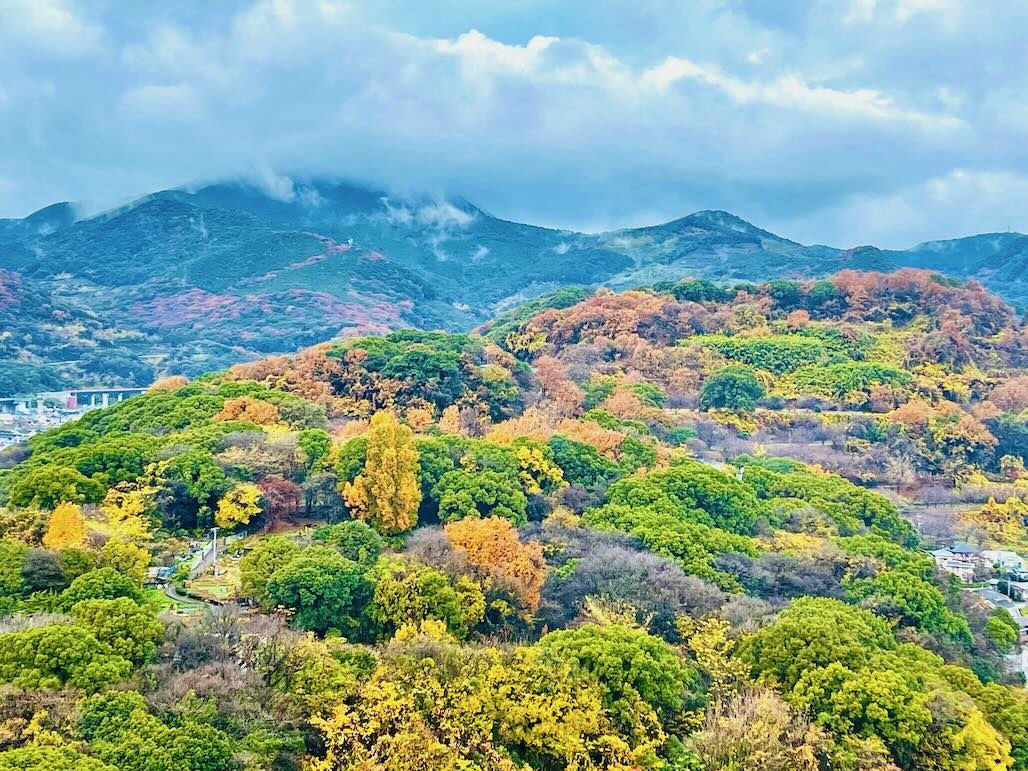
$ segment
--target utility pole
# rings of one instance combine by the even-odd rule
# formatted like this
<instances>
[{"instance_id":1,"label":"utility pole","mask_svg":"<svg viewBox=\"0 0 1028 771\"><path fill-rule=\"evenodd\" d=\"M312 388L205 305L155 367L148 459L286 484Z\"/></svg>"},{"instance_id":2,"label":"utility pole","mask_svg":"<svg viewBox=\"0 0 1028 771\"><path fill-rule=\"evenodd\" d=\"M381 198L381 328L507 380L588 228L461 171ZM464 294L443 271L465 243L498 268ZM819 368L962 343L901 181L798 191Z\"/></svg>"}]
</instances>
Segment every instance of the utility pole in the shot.
<instances>
[{"instance_id":1,"label":"utility pole","mask_svg":"<svg viewBox=\"0 0 1028 771\"><path fill-rule=\"evenodd\" d=\"M218 576L217 555L217 532L218 528L216 526L212 528L213 534L213 573L216 578Z\"/></svg>"}]
</instances>

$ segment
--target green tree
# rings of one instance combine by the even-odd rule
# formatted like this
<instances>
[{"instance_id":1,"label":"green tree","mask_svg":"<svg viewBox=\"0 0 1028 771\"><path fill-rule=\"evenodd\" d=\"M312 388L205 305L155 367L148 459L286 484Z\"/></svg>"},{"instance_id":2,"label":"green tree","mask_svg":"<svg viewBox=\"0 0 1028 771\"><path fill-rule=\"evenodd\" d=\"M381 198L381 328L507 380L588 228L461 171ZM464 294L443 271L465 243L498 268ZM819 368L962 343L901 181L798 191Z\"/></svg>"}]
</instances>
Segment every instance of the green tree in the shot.
<instances>
[{"instance_id":1,"label":"green tree","mask_svg":"<svg viewBox=\"0 0 1028 771\"><path fill-rule=\"evenodd\" d=\"M314 540L331 545L347 558L363 565L370 565L376 561L386 545L385 539L373 528L358 519L321 527L313 533Z\"/></svg>"},{"instance_id":2,"label":"green tree","mask_svg":"<svg viewBox=\"0 0 1028 771\"><path fill-rule=\"evenodd\" d=\"M99 641L87 628L75 625L56 624L32 628L25 631L0 635L0 682L11 683L23 689L55 689L68 685L88 691L95 691L107 685L125 679L131 673L131 662L113 653L109 646Z\"/></svg>"},{"instance_id":3,"label":"green tree","mask_svg":"<svg viewBox=\"0 0 1028 771\"><path fill-rule=\"evenodd\" d=\"M485 608L484 596L478 585L466 577L462 577L453 585L446 575L430 567L395 558L383 558L371 571L369 578L375 587L368 615L388 634L405 625L416 624L427 619L442 621L450 632L461 639L483 618Z\"/></svg>"},{"instance_id":4,"label":"green tree","mask_svg":"<svg viewBox=\"0 0 1028 771\"><path fill-rule=\"evenodd\" d=\"M446 523L468 517L497 516L511 520L515 525L523 525L527 520L527 499L516 476L504 474L490 469L472 472L456 470L445 473L433 490L433 497L439 501L439 518Z\"/></svg>"},{"instance_id":5,"label":"green tree","mask_svg":"<svg viewBox=\"0 0 1028 771\"><path fill-rule=\"evenodd\" d=\"M562 469L566 482L590 488L615 480L622 474L617 464L602 455L593 447L585 443L575 441L563 436L557 435L549 440L548 445L552 451L554 463Z\"/></svg>"},{"instance_id":6,"label":"green tree","mask_svg":"<svg viewBox=\"0 0 1028 771\"><path fill-rule=\"evenodd\" d=\"M162 771L166 769L181 769L185 771L226 771L236 768L233 758L234 745L229 736L213 726L200 724L188 718L171 727L147 712L146 705L139 693L128 691L108 691L88 697L80 706L78 726L80 732L91 744L101 759L122 771Z\"/></svg>"},{"instance_id":7,"label":"green tree","mask_svg":"<svg viewBox=\"0 0 1028 771\"><path fill-rule=\"evenodd\" d=\"M323 460L327 458L331 450L332 445L331 438L325 430L318 428L302 430L297 436L297 441L306 456L306 470L309 475L315 469L319 468Z\"/></svg>"},{"instance_id":8,"label":"green tree","mask_svg":"<svg viewBox=\"0 0 1028 771\"><path fill-rule=\"evenodd\" d=\"M170 459L164 467L163 473L166 480L171 486L167 489L178 502L186 507L189 517L193 520L199 519L200 523L208 523L220 497L226 492L230 485L223 471L217 463L212 453L205 449L191 449Z\"/></svg>"},{"instance_id":9,"label":"green tree","mask_svg":"<svg viewBox=\"0 0 1028 771\"><path fill-rule=\"evenodd\" d=\"M95 758L84 755L69 746L30 746L0 752L0 771L118 771L112 767Z\"/></svg>"},{"instance_id":10,"label":"green tree","mask_svg":"<svg viewBox=\"0 0 1028 771\"><path fill-rule=\"evenodd\" d=\"M1005 654L1012 652L1017 643L1019 634L1019 626L1006 609L1002 608L995 608L986 621L983 633L998 652Z\"/></svg>"},{"instance_id":11,"label":"green tree","mask_svg":"<svg viewBox=\"0 0 1028 771\"><path fill-rule=\"evenodd\" d=\"M142 584L146 577L151 558L149 551L133 542L118 538L111 538L104 543L100 555L100 566L111 568Z\"/></svg>"},{"instance_id":12,"label":"green tree","mask_svg":"<svg viewBox=\"0 0 1028 771\"><path fill-rule=\"evenodd\" d=\"M335 470L340 482L347 482L352 483L364 468L367 459L368 439L364 435L350 439L339 446L336 452Z\"/></svg>"},{"instance_id":13,"label":"green tree","mask_svg":"<svg viewBox=\"0 0 1028 771\"><path fill-rule=\"evenodd\" d=\"M34 506L46 509L55 509L61 502L86 503L96 503L103 497L103 488L101 484L87 477L74 468L53 464L49 464L28 469L23 472L17 472L13 477L8 494L9 502L16 506Z\"/></svg>"},{"instance_id":14,"label":"green tree","mask_svg":"<svg viewBox=\"0 0 1028 771\"><path fill-rule=\"evenodd\" d=\"M58 559L66 581L68 584L81 575L97 568L97 557L94 553L85 549L71 548L61 550L58 554Z\"/></svg>"},{"instance_id":15,"label":"green tree","mask_svg":"<svg viewBox=\"0 0 1028 771\"><path fill-rule=\"evenodd\" d=\"M750 368L741 366L733 366L719 370L706 379L702 387L699 405L702 410L725 409L740 411L751 411L765 394L764 387Z\"/></svg>"},{"instance_id":16,"label":"green tree","mask_svg":"<svg viewBox=\"0 0 1028 771\"><path fill-rule=\"evenodd\" d=\"M30 592L41 591L60 591L68 585L57 554L46 549L36 548L28 551L23 568L23 576L27 587Z\"/></svg>"},{"instance_id":17,"label":"green tree","mask_svg":"<svg viewBox=\"0 0 1028 771\"><path fill-rule=\"evenodd\" d=\"M752 533L756 517L764 507L750 488L730 475L699 463L689 461L668 469L623 479L610 486L607 497L609 504L639 507L648 507L740 534Z\"/></svg>"},{"instance_id":18,"label":"green tree","mask_svg":"<svg viewBox=\"0 0 1028 771\"><path fill-rule=\"evenodd\" d=\"M115 599L121 597L126 597L138 603L142 598L142 587L138 581L110 567L103 567L88 572L76 578L60 596L60 606L68 610L77 603L88 599Z\"/></svg>"},{"instance_id":19,"label":"green tree","mask_svg":"<svg viewBox=\"0 0 1028 771\"><path fill-rule=\"evenodd\" d=\"M163 632L163 627L153 614L126 597L114 599L96 599L79 601L70 610L77 622L91 631L98 641L106 645L117 655L129 660L138 665L150 660L156 654L157 646Z\"/></svg>"},{"instance_id":20,"label":"green tree","mask_svg":"<svg viewBox=\"0 0 1028 771\"><path fill-rule=\"evenodd\" d=\"M634 723L637 718L628 714L649 706L664 725L685 709L697 706L701 685L696 671L671 645L641 629L617 624L601 625L587 625L571 630L560 630L544 636L538 644L541 649L575 663L576 667L599 682L606 706L618 723Z\"/></svg>"},{"instance_id":21,"label":"green tree","mask_svg":"<svg viewBox=\"0 0 1028 771\"><path fill-rule=\"evenodd\" d=\"M24 569L29 550L24 543L4 540L0 540L0 599L21 596L27 587L24 575Z\"/></svg>"},{"instance_id":22,"label":"green tree","mask_svg":"<svg viewBox=\"0 0 1028 771\"><path fill-rule=\"evenodd\" d=\"M872 578L853 580L846 585L847 595L854 600L888 618L894 618L903 623L915 626L929 633L942 633L967 645L971 644L971 633L967 621L954 613L946 606L945 599L937 587L913 575L896 571L885 571Z\"/></svg>"},{"instance_id":23,"label":"green tree","mask_svg":"<svg viewBox=\"0 0 1028 771\"><path fill-rule=\"evenodd\" d=\"M367 597L368 589L361 566L345 558L332 548L324 546L312 546L302 551L273 573L267 581L264 593L269 604L285 606L294 610L294 620L300 627L322 633L334 628L348 635L353 633L361 609Z\"/></svg>"},{"instance_id":24,"label":"green tree","mask_svg":"<svg viewBox=\"0 0 1028 771\"><path fill-rule=\"evenodd\" d=\"M780 613L774 623L764 627L741 642L739 656L750 666L752 675L777 688L791 690L805 672L838 663L851 669L858 669L868 663L874 652L893 649L896 643L888 624L869 611L851 606L834 599L805 597L793 601L791 605Z\"/></svg>"},{"instance_id":25,"label":"green tree","mask_svg":"<svg viewBox=\"0 0 1028 771\"><path fill-rule=\"evenodd\" d=\"M932 713L927 704L927 696L898 672L864 667L853 671L840 662L833 662L822 668L814 667L804 672L800 677L793 692L795 703L818 717L818 722L838 736L854 736L862 738L881 738L897 760L909 759L925 737L932 723Z\"/></svg>"},{"instance_id":26,"label":"green tree","mask_svg":"<svg viewBox=\"0 0 1028 771\"><path fill-rule=\"evenodd\" d=\"M300 552L299 546L291 539L281 536L270 536L261 539L240 561L241 591L244 595L263 600L267 582L274 572L285 565Z\"/></svg>"}]
</instances>

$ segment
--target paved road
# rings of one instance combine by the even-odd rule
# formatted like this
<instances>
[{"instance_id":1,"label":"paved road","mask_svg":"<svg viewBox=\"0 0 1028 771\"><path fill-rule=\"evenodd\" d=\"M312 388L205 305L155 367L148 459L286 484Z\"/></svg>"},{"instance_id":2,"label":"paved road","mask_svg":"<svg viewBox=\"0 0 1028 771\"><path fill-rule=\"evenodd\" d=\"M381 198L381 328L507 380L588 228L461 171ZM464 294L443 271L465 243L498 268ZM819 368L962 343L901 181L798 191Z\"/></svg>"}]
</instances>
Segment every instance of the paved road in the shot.
<instances>
[{"instance_id":1,"label":"paved road","mask_svg":"<svg viewBox=\"0 0 1028 771\"><path fill-rule=\"evenodd\" d=\"M164 585L164 594L174 601L187 606L197 607L201 607L205 605L212 605L214 604L198 598L185 595L179 593L172 582L169 582Z\"/></svg>"}]
</instances>

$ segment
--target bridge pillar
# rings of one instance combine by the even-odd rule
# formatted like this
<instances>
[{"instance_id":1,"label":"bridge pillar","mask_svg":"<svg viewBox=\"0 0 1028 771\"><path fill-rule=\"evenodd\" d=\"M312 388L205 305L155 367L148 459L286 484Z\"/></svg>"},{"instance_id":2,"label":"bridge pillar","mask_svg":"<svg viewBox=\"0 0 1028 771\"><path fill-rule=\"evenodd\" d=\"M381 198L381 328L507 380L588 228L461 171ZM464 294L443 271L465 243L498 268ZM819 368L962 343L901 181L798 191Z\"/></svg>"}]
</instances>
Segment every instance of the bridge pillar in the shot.
<instances>
[{"instance_id":1,"label":"bridge pillar","mask_svg":"<svg viewBox=\"0 0 1028 771\"><path fill-rule=\"evenodd\" d=\"M107 408L109 405L109 394L105 392L105 393L102 394L102 407Z\"/></svg>"}]
</instances>

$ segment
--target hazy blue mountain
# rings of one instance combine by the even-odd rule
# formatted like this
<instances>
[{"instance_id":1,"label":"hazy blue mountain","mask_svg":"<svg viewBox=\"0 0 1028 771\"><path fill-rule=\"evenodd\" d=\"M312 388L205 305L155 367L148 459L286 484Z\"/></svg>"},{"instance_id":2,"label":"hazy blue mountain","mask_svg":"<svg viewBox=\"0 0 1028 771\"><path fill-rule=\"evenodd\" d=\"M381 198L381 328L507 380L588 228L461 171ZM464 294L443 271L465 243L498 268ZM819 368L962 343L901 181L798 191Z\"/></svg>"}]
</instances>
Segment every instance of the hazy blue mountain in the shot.
<instances>
[{"instance_id":1,"label":"hazy blue mountain","mask_svg":"<svg viewBox=\"0 0 1028 771\"><path fill-rule=\"evenodd\" d=\"M296 183L274 195L252 184L229 181L191 189L160 191L99 215L78 218L73 205L58 203L22 219L0 220L0 267L33 291L98 322L104 344L124 339L123 355L157 363L158 370L197 372L270 352L286 351L337 335L409 326L465 329L520 301L565 284L606 285L623 288L691 276L720 280L762 280L779 277L813 278L848 268L887 270L910 265L979 280L1019 306L1028 300L1028 236L1006 233L926 243L905 251L886 251L867 246L846 250L795 243L722 211L701 211L661 225L593 234L556 230L502 220L461 198L398 194L348 182L315 179ZM38 346L20 356L33 365L58 360Z\"/></svg>"}]
</instances>

